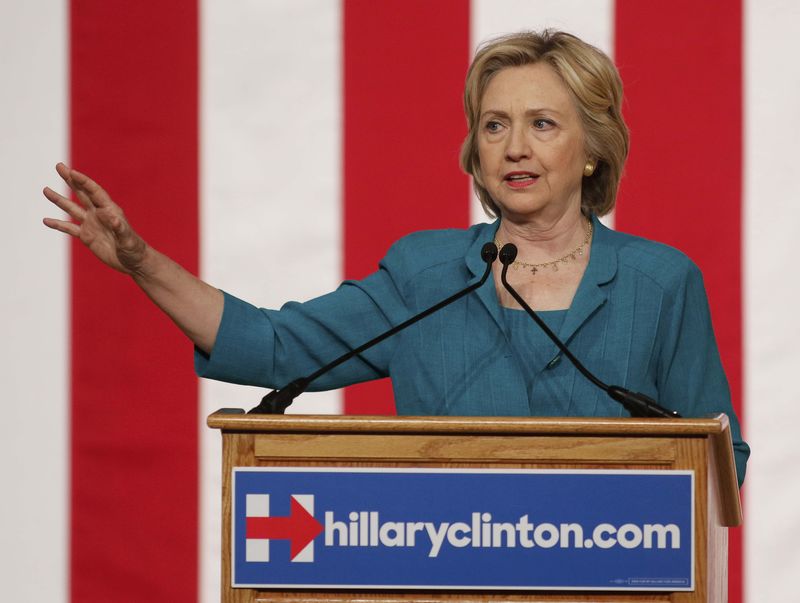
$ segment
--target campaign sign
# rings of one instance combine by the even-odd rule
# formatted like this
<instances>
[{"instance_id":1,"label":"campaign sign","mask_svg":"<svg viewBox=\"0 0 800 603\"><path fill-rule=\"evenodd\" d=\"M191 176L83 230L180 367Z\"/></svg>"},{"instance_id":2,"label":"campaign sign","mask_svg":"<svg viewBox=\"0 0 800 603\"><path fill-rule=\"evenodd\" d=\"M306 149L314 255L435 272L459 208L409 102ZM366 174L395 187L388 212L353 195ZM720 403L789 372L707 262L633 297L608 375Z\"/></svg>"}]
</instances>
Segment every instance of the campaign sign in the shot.
<instances>
[{"instance_id":1,"label":"campaign sign","mask_svg":"<svg viewBox=\"0 0 800 603\"><path fill-rule=\"evenodd\" d=\"M368 468L234 468L233 473L232 546L233 587L279 587L473 589L644 590L683 591L694 589L694 473L689 471L478 470Z\"/></svg>"}]
</instances>

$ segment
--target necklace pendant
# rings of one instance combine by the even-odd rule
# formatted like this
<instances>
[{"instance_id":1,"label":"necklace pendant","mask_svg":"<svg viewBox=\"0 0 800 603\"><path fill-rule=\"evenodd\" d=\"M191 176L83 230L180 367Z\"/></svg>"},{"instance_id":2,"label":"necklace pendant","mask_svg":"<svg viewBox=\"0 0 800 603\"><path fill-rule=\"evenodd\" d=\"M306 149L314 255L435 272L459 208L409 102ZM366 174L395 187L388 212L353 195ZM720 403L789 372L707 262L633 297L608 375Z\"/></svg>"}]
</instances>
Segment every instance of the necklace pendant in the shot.
<instances>
[{"instance_id":1,"label":"necklace pendant","mask_svg":"<svg viewBox=\"0 0 800 603\"><path fill-rule=\"evenodd\" d=\"M553 271L556 272L559 270L558 265L557 263L553 263L552 268L553 266Z\"/></svg>"},{"instance_id":2,"label":"necklace pendant","mask_svg":"<svg viewBox=\"0 0 800 603\"><path fill-rule=\"evenodd\" d=\"M538 270L536 266L532 266L530 270L531 274L534 275L538 272Z\"/></svg>"}]
</instances>

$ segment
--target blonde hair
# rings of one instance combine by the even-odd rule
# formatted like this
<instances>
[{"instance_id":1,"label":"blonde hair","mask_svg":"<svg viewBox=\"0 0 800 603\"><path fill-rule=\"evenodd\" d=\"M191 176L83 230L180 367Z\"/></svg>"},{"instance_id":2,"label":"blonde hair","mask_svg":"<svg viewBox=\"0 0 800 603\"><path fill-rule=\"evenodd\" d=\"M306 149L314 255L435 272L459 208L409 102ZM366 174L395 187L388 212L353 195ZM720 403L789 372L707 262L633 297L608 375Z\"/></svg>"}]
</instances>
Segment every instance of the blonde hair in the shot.
<instances>
[{"instance_id":1,"label":"blonde hair","mask_svg":"<svg viewBox=\"0 0 800 603\"><path fill-rule=\"evenodd\" d=\"M461 150L460 160L462 168L473 177L474 188L486 213L491 216L499 216L499 210L483 183L477 143L482 98L491 79L502 69L544 62L554 70L570 91L583 126L587 157L597 164L592 176L582 178L582 210L584 214L604 215L613 209L619 184L629 147L629 133L621 114L623 91L620 77L611 59L600 50L565 32L546 30L540 33L527 31L503 36L489 41L479 49L468 71L464 94L464 108L469 130Z\"/></svg>"}]
</instances>

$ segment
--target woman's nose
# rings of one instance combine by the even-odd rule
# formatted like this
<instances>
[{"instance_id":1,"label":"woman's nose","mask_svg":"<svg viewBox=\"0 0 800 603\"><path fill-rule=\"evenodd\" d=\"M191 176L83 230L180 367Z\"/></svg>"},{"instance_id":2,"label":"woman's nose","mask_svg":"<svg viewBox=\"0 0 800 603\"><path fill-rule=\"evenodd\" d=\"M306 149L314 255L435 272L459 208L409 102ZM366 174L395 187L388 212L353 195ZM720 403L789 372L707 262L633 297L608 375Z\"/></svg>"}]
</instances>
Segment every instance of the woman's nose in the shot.
<instances>
[{"instance_id":1,"label":"woman's nose","mask_svg":"<svg viewBox=\"0 0 800 603\"><path fill-rule=\"evenodd\" d=\"M524 159L531 158L532 150L524 128L518 127L512 127L507 139L506 156L508 160L516 162Z\"/></svg>"}]
</instances>

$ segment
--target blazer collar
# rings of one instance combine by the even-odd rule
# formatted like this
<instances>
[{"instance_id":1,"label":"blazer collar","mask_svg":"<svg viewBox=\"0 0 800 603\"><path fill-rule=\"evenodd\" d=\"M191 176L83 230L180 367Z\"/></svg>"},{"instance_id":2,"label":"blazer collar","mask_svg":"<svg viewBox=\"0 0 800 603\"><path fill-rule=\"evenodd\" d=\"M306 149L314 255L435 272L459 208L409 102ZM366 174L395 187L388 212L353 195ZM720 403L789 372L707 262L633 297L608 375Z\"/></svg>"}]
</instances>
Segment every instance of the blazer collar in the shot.
<instances>
[{"instance_id":1,"label":"blazer collar","mask_svg":"<svg viewBox=\"0 0 800 603\"><path fill-rule=\"evenodd\" d=\"M612 239L612 232L599 221L596 216L591 216L594 232L592 240L590 260L558 335L566 343L575 333L608 299L608 293L604 286L613 280L617 271L617 252ZM469 284L476 282L484 272L485 266L480 256L481 247L487 242L494 240L500 221L478 226L476 236L465 257L465 262L472 275ZM490 276L489 281L476 291L478 297L501 329L505 327L493 281Z\"/></svg>"}]
</instances>

